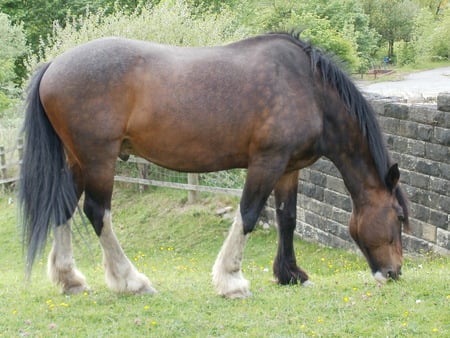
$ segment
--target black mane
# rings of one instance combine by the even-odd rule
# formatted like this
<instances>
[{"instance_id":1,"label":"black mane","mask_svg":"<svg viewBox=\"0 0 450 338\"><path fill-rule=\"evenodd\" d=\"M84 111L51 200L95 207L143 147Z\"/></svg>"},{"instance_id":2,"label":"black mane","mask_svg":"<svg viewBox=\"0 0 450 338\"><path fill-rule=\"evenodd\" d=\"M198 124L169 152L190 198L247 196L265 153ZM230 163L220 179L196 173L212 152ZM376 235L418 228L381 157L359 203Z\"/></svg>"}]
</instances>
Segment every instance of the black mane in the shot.
<instances>
[{"instance_id":1,"label":"black mane","mask_svg":"<svg viewBox=\"0 0 450 338\"><path fill-rule=\"evenodd\" d=\"M347 111L358 121L360 129L367 139L370 152L375 166L381 182L386 186L386 181L385 179L389 169L392 164L383 135L375 114L374 110L346 73L337 65L331 56L327 55L309 43L300 39L300 33L272 33L285 38L299 46L310 58L312 70L320 72L324 82L332 86L338 93L347 108ZM407 198L403 190L399 185L393 191L404 212L404 226L409 230L408 203Z\"/></svg>"},{"instance_id":2,"label":"black mane","mask_svg":"<svg viewBox=\"0 0 450 338\"><path fill-rule=\"evenodd\" d=\"M349 113L358 121L360 129L367 139L370 151L379 176L382 182L385 183L385 178L391 164L391 162L384 139L373 109L349 77L336 63L331 56L327 55L309 43L300 39L299 34L283 33L271 33L277 34L288 39L297 45L310 57L312 70L319 72L322 76L323 80L337 90Z\"/></svg>"}]
</instances>

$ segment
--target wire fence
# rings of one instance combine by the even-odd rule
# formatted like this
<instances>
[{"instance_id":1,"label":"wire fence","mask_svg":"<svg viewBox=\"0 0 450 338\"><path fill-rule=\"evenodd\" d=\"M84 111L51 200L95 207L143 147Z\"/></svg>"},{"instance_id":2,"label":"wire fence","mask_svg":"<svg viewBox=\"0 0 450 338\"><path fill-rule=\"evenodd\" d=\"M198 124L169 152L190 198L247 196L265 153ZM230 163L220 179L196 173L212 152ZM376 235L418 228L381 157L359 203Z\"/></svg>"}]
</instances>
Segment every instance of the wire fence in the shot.
<instances>
[{"instance_id":1,"label":"wire fence","mask_svg":"<svg viewBox=\"0 0 450 338\"><path fill-rule=\"evenodd\" d=\"M242 169L237 169L215 172L198 174L196 173L187 173L179 172L163 168L145 160L137 157L131 157L125 162L119 160L116 170L115 182L120 182L133 183L142 186L156 186L176 188L190 191L190 198L195 199L195 192L203 192L222 193L240 196L245 179L246 170Z\"/></svg>"},{"instance_id":2,"label":"wire fence","mask_svg":"<svg viewBox=\"0 0 450 338\"><path fill-rule=\"evenodd\" d=\"M126 161L117 160L115 181L136 184L141 189L145 189L146 186L156 186L183 189L189 191L189 199L193 202L196 198L196 192L203 192L222 193L240 196L245 179L246 169L237 169L207 173L187 173L179 172L163 168L141 158L132 156ZM20 165L22 157L23 147L23 139L18 139L15 145L11 147L0 146L0 187L7 188L14 187L19 178Z\"/></svg>"}]
</instances>

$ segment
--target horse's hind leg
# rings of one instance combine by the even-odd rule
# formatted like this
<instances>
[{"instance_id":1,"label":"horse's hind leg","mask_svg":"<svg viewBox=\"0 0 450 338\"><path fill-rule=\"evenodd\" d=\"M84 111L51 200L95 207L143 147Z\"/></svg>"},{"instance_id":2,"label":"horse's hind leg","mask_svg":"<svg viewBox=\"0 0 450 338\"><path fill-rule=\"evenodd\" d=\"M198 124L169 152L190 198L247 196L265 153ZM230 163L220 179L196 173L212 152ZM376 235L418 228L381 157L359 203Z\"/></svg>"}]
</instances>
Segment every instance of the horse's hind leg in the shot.
<instances>
[{"instance_id":1,"label":"horse's hind leg","mask_svg":"<svg viewBox=\"0 0 450 338\"><path fill-rule=\"evenodd\" d=\"M84 212L92 223L101 243L103 254L103 263L105 270L105 277L107 285L112 289L118 292L123 293L141 294L150 293L156 293L147 277L143 274L138 272L136 268L126 256L115 235L112 227L111 208L111 200L113 184L113 169L109 168L92 168L86 176ZM109 172L111 175L104 175Z\"/></svg>"},{"instance_id":2,"label":"horse's hind leg","mask_svg":"<svg viewBox=\"0 0 450 338\"><path fill-rule=\"evenodd\" d=\"M90 290L87 284L84 276L80 271L76 269L72 249L71 233L70 220L66 224L60 225L54 228L54 237L52 249L48 258L48 275L52 282L62 287L62 292L66 294L75 294Z\"/></svg>"},{"instance_id":3,"label":"horse's hind leg","mask_svg":"<svg viewBox=\"0 0 450 338\"><path fill-rule=\"evenodd\" d=\"M75 294L90 290L86 281L84 275L76 268L72 249L72 238L70 220L65 223L55 227L53 233L53 244L48 259L47 272L49 277L52 282L62 287L62 292L68 294ZM78 197L81 195L82 190L80 182L80 172L74 167L72 167L72 172L77 185Z\"/></svg>"},{"instance_id":4,"label":"horse's hind leg","mask_svg":"<svg viewBox=\"0 0 450 338\"><path fill-rule=\"evenodd\" d=\"M126 256L117 239L112 229L111 214L110 210L105 210L103 218L103 227L99 238L103 252L103 263L105 270L105 276L107 284L110 288L118 292L122 293L143 294L154 293L158 292L152 287L148 278L143 274L139 272Z\"/></svg>"},{"instance_id":5,"label":"horse's hind leg","mask_svg":"<svg viewBox=\"0 0 450 338\"><path fill-rule=\"evenodd\" d=\"M296 224L296 213L298 178L299 171L285 174L277 183L274 189L276 209L276 215L278 227L278 238L279 236L277 256L274 261L273 268L275 276L280 284L289 284L304 283L308 281L308 276L302 269L297 266L293 243L293 237Z\"/></svg>"}]
</instances>

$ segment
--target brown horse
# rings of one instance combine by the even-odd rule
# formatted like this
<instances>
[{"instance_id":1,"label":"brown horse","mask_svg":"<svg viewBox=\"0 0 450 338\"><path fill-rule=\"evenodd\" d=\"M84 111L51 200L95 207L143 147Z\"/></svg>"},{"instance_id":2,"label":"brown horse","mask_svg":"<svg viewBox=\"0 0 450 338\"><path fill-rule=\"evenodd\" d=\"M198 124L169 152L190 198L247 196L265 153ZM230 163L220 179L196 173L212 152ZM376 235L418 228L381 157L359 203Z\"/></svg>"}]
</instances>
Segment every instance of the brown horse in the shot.
<instances>
[{"instance_id":1,"label":"brown horse","mask_svg":"<svg viewBox=\"0 0 450 338\"><path fill-rule=\"evenodd\" d=\"M112 230L111 205L116 158L134 154L167 168L189 172L205 172L236 168L248 169L239 209L229 234L213 266L213 282L219 294L228 297L245 297L250 294L248 281L242 276L241 265L245 243L269 195L274 191L279 238L278 250L273 268L279 284L306 283L309 276L297 265L293 245L293 234L296 224L296 202L299 170L310 165L322 156L328 157L339 169L353 201L353 211L349 226L351 235L365 256L375 278L380 281L399 278L402 262L401 226L408 223L406 201L398 185L399 171L396 164L392 165L373 110L347 76L326 56L297 37L282 32L258 36L224 46L204 48L181 48L119 38L104 38L87 43L64 53L40 69L31 82L24 128L27 137L21 173L20 199L24 217L24 239L28 248L28 271L44 245L49 231L54 230L54 241L48 264L50 277L66 292L79 292L88 288L84 276L76 269L72 254L70 220L83 191L85 196L83 209L99 237L102 247L107 284L118 292L141 293L155 292L146 276L138 272L125 255Z\"/></svg>"}]
</instances>

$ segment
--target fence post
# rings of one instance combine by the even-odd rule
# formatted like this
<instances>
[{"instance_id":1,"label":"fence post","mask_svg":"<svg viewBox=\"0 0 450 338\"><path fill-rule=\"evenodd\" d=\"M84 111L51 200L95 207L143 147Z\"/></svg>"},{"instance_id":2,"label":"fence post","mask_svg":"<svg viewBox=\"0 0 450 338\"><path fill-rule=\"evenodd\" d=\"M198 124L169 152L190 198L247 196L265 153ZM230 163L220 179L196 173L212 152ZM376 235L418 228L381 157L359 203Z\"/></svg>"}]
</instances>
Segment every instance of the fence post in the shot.
<instances>
[{"instance_id":1,"label":"fence post","mask_svg":"<svg viewBox=\"0 0 450 338\"><path fill-rule=\"evenodd\" d=\"M19 137L17 140L17 147L18 153L19 165L21 164L23 156L23 143L24 141L22 137Z\"/></svg>"},{"instance_id":2,"label":"fence post","mask_svg":"<svg viewBox=\"0 0 450 338\"><path fill-rule=\"evenodd\" d=\"M5 152L5 148L4 146L0 146L0 169L1 167L0 174L0 178L6 178L6 163Z\"/></svg>"},{"instance_id":3,"label":"fence post","mask_svg":"<svg viewBox=\"0 0 450 338\"><path fill-rule=\"evenodd\" d=\"M199 181L199 175L194 173L188 173L187 177L188 179L188 184L193 185L198 185ZM188 202L191 203L196 203L198 199L198 192L195 190L189 190L188 193Z\"/></svg>"}]
</instances>

